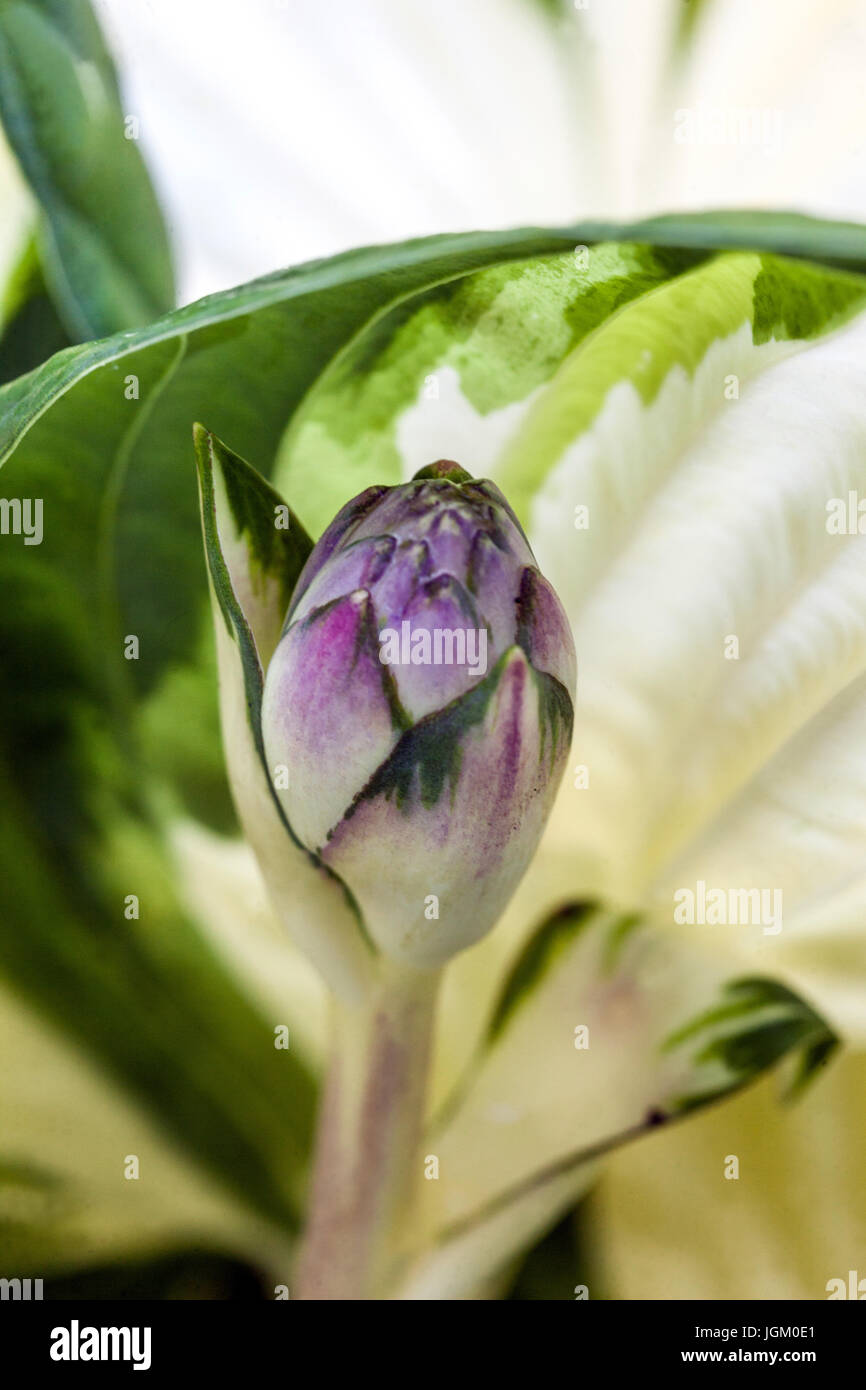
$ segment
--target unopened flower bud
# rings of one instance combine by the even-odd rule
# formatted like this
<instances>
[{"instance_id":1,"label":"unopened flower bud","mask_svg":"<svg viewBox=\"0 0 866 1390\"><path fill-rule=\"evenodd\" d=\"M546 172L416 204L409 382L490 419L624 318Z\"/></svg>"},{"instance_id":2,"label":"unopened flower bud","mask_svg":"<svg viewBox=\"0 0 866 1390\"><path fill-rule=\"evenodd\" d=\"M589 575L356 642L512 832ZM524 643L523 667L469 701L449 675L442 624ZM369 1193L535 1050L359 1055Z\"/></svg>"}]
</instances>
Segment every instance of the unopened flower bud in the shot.
<instances>
[{"instance_id":1,"label":"unopened flower bud","mask_svg":"<svg viewBox=\"0 0 866 1390\"><path fill-rule=\"evenodd\" d=\"M556 594L540 573L522 529L498 487L442 460L402 486L370 488L343 508L313 549L295 587L282 635L266 671L261 730L268 765L289 769L276 793L296 835L346 886L376 947L388 956L418 966L435 966L480 938L494 925L534 854L565 765L572 729L576 663L570 627Z\"/></svg>"}]
</instances>

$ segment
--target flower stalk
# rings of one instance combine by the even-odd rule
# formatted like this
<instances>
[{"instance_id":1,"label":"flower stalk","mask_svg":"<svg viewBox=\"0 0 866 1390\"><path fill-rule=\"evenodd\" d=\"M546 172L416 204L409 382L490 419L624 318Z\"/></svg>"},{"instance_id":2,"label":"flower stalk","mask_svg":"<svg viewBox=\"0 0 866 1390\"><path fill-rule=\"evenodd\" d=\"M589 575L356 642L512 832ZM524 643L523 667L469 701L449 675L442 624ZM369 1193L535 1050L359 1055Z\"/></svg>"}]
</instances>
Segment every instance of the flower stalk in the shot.
<instances>
[{"instance_id":1,"label":"flower stalk","mask_svg":"<svg viewBox=\"0 0 866 1390\"><path fill-rule=\"evenodd\" d=\"M331 1061L321 1101L310 1191L309 1218L298 1262L295 1296L303 1299L364 1300L382 1297L400 1244L400 1234L424 1165L420 1145L426 1102L435 1006L441 971L420 971L386 962L369 999L353 1006L334 999Z\"/></svg>"}]
</instances>

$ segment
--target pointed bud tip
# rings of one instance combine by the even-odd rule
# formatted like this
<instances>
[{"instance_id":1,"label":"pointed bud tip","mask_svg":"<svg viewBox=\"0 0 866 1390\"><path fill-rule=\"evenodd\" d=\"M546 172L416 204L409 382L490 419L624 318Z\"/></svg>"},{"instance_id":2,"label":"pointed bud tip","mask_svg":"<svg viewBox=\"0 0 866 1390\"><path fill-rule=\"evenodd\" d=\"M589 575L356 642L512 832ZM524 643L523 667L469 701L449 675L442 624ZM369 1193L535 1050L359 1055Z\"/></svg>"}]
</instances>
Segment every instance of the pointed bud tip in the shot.
<instances>
[{"instance_id":1,"label":"pointed bud tip","mask_svg":"<svg viewBox=\"0 0 866 1390\"><path fill-rule=\"evenodd\" d=\"M439 459L416 472L411 481L426 480L443 480L450 481L459 485L472 480L472 475L453 460Z\"/></svg>"}]
</instances>

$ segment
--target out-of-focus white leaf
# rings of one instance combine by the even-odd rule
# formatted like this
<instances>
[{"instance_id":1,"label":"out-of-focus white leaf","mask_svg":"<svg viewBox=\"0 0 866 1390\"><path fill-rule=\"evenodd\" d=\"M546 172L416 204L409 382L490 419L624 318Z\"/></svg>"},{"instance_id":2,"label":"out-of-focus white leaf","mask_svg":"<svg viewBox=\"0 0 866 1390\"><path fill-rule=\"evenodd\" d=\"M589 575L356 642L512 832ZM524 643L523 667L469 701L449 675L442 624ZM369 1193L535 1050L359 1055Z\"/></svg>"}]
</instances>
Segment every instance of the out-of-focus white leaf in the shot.
<instances>
[{"instance_id":1,"label":"out-of-focus white leaf","mask_svg":"<svg viewBox=\"0 0 866 1390\"><path fill-rule=\"evenodd\" d=\"M862 1051L844 1054L796 1106L780 1108L773 1083L769 1081L679 1127L614 1156L605 1171L594 1210L594 1233L606 1296L615 1299L789 1299L818 1300L828 1298L828 1281L840 1278L848 1289L850 1269L863 1278L866 1225L863 1174L866 1163L866 1129L862 1122L866 1059Z\"/></svg>"},{"instance_id":2,"label":"out-of-focus white leaf","mask_svg":"<svg viewBox=\"0 0 866 1390\"><path fill-rule=\"evenodd\" d=\"M647 409L621 391L618 434L589 431L535 496L533 536L546 571L570 601L581 673L574 761L588 769L589 787L563 785L550 844L575 847L574 873L582 893L648 905L673 928L676 892L706 887L781 894L781 929L765 916L747 923L688 927L745 968L780 975L805 992L840 1025L862 1028L864 1015L850 996L853 969L863 979L864 832L866 828L866 534L832 534L827 504L866 496L866 428L862 406L866 374L866 321L862 319L740 386L738 399L723 400L725 375L717 378L718 404L694 436L665 454L666 466L649 491L643 484L665 392ZM567 533L566 509L587 497L593 502L588 547L600 560L581 580L581 532Z\"/></svg>"},{"instance_id":3,"label":"out-of-focus white leaf","mask_svg":"<svg viewBox=\"0 0 866 1390\"><path fill-rule=\"evenodd\" d=\"M749 0L606 0L585 5L524 0L378 0L324 7L316 0L246 0L242 24L231 0L153 0L132 7L123 0L96 0L119 60L128 109L140 118L142 136L179 245L184 300L300 260L359 244L460 228L616 216L710 206L781 206L854 219L866 216L866 162L859 76L866 50L865 0L762 0L758 7ZM216 218L201 218L215 185L235 190Z\"/></svg>"},{"instance_id":4,"label":"out-of-focus white leaf","mask_svg":"<svg viewBox=\"0 0 866 1390\"><path fill-rule=\"evenodd\" d=\"M5 1274L42 1276L64 1268L197 1246L228 1251L287 1270L289 1252L283 1236L241 1206L162 1134L122 1087L96 1065L91 1058L32 1011L17 996L0 985L0 1051L7 1062L0 1070L0 1109L4 1118L0 1140L0 1230ZM138 1159L138 1177L126 1175L134 1171L131 1159Z\"/></svg>"},{"instance_id":5,"label":"out-of-focus white leaf","mask_svg":"<svg viewBox=\"0 0 866 1390\"><path fill-rule=\"evenodd\" d=\"M595 1174L595 1159L741 1087L795 1048L805 1073L826 1059L835 1042L820 1018L798 999L769 980L734 980L694 942L690 948L663 930L648 929L633 917L613 915L586 907L559 914L539 929L513 963L475 1056L456 1089L433 1116L423 1143L425 1165L437 1164L430 1179L422 1183L408 1246L422 1248L406 1276L405 1297L464 1297L566 1209Z\"/></svg>"}]
</instances>

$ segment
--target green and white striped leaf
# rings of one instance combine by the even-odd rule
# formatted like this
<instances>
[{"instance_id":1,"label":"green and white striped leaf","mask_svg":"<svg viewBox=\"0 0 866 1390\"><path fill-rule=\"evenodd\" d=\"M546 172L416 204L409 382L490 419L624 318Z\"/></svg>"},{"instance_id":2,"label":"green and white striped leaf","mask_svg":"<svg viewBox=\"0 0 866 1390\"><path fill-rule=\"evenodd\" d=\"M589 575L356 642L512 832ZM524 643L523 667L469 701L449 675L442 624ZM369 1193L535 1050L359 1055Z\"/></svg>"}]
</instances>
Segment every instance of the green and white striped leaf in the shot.
<instances>
[{"instance_id":1,"label":"green and white striped leaf","mask_svg":"<svg viewBox=\"0 0 866 1390\"><path fill-rule=\"evenodd\" d=\"M281 447L275 479L284 492L302 497L313 531L322 530L344 500L375 480L395 484L407 480L437 457L472 458L475 475L486 476L541 390L574 347L625 304L666 282L678 270L704 258L702 252L670 251L625 243L605 243L591 248L582 243L574 251L503 264L439 284L422 295L406 298L338 353L292 421ZM314 491L309 484L314 475L320 481Z\"/></svg>"}]
</instances>

